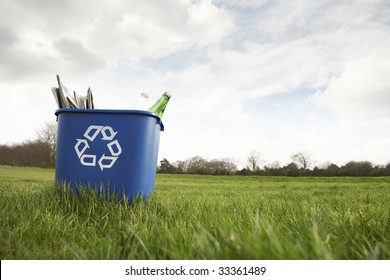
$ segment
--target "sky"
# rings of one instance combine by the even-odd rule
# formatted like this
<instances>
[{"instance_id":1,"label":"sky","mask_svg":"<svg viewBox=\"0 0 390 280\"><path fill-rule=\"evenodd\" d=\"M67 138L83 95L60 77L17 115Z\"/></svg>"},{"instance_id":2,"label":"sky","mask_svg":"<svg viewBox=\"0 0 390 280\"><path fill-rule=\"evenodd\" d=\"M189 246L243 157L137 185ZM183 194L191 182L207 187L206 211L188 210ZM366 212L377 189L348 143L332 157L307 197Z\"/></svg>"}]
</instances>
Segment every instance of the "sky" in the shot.
<instances>
[{"instance_id":1,"label":"sky","mask_svg":"<svg viewBox=\"0 0 390 280\"><path fill-rule=\"evenodd\" d=\"M140 109L146 109L167 90L173 95L163 117L165 131L161 133L159 156L173 162L199 156L209 160L226 158L233 159L239 167L245 167L250 153L257 152L263 164L288 164L295 153L306 152L317 166L330 162L341 165L351 161L370 161L376 164L388 164L390 160L390 2L385 0L325 0L321 1L243 0L165 0L104 0L100 1L0 0L0 144L13 144L37 138L37 131L47 123L55 122L56 104L50 88L57 85L56 74L69 89L85 95L89 86L92 90L96 107L104 109L134 109L142 91L151 94Z\"/></svg>"}]
</instances>

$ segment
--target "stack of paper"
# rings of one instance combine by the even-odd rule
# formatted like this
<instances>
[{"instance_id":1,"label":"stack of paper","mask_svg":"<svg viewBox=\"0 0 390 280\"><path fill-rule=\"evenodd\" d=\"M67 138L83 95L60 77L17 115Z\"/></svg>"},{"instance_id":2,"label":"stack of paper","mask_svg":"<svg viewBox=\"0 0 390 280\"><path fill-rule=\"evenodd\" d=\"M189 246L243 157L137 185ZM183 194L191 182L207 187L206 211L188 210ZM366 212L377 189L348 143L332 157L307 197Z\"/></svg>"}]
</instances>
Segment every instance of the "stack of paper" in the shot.
<instances>
[{"instance_id":1,"label":"stack of paper","mask_svg":"<svg viewBox=\"0 0 390 280\"><path fill-rule=\"evenodd\" d=\"M59 75L57 75L58 89L57 87L53 87L52 89L58 108L67 108L90 109L94 109L95 107L94 105L92 92L90 88L88 88L87 95L83 97L74 91L73 92L73 96L70 95L67 88L61 83Z\"/></svg>"}]
</instances>

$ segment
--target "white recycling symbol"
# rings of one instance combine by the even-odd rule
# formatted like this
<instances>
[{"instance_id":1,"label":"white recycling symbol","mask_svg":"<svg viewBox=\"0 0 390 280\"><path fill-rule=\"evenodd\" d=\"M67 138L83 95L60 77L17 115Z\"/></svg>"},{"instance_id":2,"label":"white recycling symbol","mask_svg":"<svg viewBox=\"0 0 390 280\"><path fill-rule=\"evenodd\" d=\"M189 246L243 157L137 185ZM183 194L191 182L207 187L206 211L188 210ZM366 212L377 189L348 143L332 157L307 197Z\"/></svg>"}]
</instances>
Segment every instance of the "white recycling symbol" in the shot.
<instances>
[{"instance_id":1,"label":"white recycling symbol","mask_svg":"<svg viewBox=\"0 0 390 280\"><path fill-rule=\"evenodd\" d=\"M97 155L91 154L86 153L90 147L89 142L94 142L99 134L102 136L100 140L105 141L110 141L107 145L108 151L110 152L110 156L103 153L98 160L98 164L101 170L107 169L112 167L122 152L122 149L118 141L114 139L118 131L115 132L111 126L90 125L87 129L84 134L84 138L80 139L76 138L77 141L74 148L79 159L81 164L85 166L90 166L95 167L96 165Z\"/></svg>"}]
</instances>

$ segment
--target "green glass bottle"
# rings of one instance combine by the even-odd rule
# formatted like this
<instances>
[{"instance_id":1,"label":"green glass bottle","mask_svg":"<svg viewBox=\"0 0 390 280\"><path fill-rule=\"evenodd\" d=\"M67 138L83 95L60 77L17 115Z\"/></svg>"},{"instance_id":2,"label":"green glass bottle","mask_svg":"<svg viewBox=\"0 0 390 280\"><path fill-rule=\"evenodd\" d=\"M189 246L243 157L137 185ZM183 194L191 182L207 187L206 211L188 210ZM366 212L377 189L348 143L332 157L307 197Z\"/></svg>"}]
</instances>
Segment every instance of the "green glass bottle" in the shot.
<instances>
[{"instance_id":1,"label":"green glass bottle","mask_svg":"<svg viewBox=\"0 0 390 280\"><path fill-rule=\"evenodd\" d=\"M148 111L156 114L160 116L160 118L162 117L166 107L170 99L171 95L169 92L165 92L155 104L148 109Z\"/></svg>"}]
</instances>

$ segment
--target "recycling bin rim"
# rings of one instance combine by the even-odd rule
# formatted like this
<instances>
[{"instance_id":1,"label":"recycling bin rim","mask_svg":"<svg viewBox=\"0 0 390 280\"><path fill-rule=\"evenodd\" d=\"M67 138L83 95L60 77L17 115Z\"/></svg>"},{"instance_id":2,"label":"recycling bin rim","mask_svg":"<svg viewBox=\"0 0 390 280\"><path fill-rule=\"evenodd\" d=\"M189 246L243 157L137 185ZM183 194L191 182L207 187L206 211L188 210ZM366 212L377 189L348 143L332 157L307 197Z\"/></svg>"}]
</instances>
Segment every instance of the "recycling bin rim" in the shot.
<instances>
[{"instance_id":1,"label":"recycling bin rim","mask_svg":"<svg viewBox=\"0 0 390 280\"><path fill-rule=\"evenodd\" d=\"M125 114L140 115L144 115L153 117L157 119L158 123L159 124L160 124L161 131L164 131L164 126L160 117L156 114L148 111L141 110L137 110L115 109L76 109L62 108L64 109L59 109L55 111L55 115L57 116L57 121L58 119L59 114L64 113L72 113L101 114Z\"/></svg>"}]
</instances>

